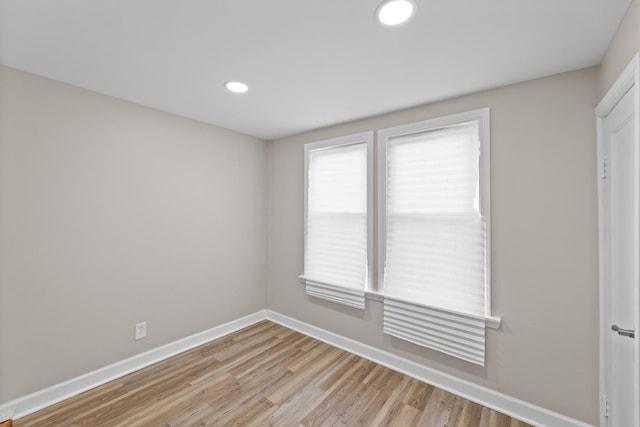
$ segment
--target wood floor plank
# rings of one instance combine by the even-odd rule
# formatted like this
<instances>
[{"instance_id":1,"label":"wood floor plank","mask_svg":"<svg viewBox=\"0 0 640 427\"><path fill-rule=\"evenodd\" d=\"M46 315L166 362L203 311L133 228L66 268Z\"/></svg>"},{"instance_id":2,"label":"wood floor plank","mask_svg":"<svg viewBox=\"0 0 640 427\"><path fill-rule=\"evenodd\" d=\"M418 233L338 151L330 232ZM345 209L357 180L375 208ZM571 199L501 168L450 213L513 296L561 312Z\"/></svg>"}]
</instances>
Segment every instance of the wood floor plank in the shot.
<instances>
[{"instance_id":1,"label":"wood floor plank","mask_svg":"<svg viewBox=\"0 0 640 427\"><path fill-rule=\"evenodd\" d=\"M416 426L420 417L422 414L422 412L411 406L404 403L400 402L393 415L388 421L385 425L394 426L404 426L409 427Z\"/></svg>"},{"instance_id":2,"label":"wood floor plank","mask_svg":"<svg viewBox=\"0 0 640 427\"><path fill-rule=\"evenodd\" d=\"M301 422L306 425L323 425L344 424L343 422L339 422L355 404L368 388L361 380L372 370L374 365L372 362L361 359L356 362L352 369L342 378L340 387L332 387L325 392L324 398L316 405L315 410L308 414Z\"/></svg>"},{"instance_id":3,"label":"wood floor plank","mask_svg":"<svg viewBox=\"0 0 640 427\"><path fill-rule=\"evenodd\" d=\"M357 369L353 365L358 361L359 357L345 352L342 357L305 385L304 388L295 394L275 411L268 419L263 421L260 426L282 426L295 425L300 420L306 417L315 407L313 402L322 402L341 382L337 380L347 374L351 370ZM331 379L330 383L326 384L328 379ZM336 374L340 374L339 378Z\"/></svg>"},{"instance_id":4,"label":"wood floor plank","mask_svg":"<svg viewBox=\"0 0 640 427\"><path fill-rule=\"evenodd\" d=\"M458 427L472 427L479 426L481 423L482 411L483 407L475 402L465 401L463 405L462 411L458 423Z\"/></svg>"},{"instance_id":5,"label":"wood floor plank","mask_svg":"<svg viewBox=\"0 0 640 427\"><path fill-rule=\"evenodd\" d=\"M411 388L407 390L406 394L403 398L402 402L407 404L415 408L420 411L423 411L432 393L433 393L434 387L413 378Z\"/></svg>"},{"instance_id":6,"label":"wood floor plank","mask_svg":"<svg viewBox=\"0 0 640 427\"><path fill-rule=\"evenodd\" d=\"M432 386L269 321L263 321L214 341L138 371L15 421L14 427L138 427L275 426L279 427L344 426L505 427L527 427L527 424Z\"/></svg>"},{"instance_id":7,"label":"wood floor plank","mask_svg":"<svg viewBox=\"0 0 640 427\"><path fill-rule=\"evenodd\" d=\"M390 381L383 387L380 390L380 396L386 399L379 408L376 415L372 420L371 425L378 425L385 426L390 425L391 420L396 416L396 412L401 403L399 397L400 397L412 378L391 372L395 375L390 376ZM376 408L372 406L371 410L374 412Z\"/></svg>"}]
</instances>

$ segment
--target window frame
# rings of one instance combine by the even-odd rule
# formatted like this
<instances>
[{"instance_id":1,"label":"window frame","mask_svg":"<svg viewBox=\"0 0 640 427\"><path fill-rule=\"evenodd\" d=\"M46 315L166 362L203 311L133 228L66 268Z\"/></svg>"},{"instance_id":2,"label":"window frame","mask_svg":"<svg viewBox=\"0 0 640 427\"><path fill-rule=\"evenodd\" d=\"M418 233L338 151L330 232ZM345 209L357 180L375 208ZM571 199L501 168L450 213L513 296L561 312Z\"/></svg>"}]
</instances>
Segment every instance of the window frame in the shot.
<instances>
[{"instance_id":1,"label":"window frame","mask_svg":"<svg viewBox=\"0 0 640 427\"><path fill-rule=\"evenodd\" d=\"M378 130L377 135L377 226L376 293L384 296L384 268L386 260L387 229L387 178L386 174L388 141L393 137L404 136L412 134L431 131L468 122L477 121L479 128L480 149L479 164L479 202L480 214L484 217L486 225L485 258L485 307L484 314L486 326L495 328L499 327L500 318L492 316L491 269L492 260L491 251L491 210L490 193L491 189L490 176L490 112L489 107L475 110Z\"/></svg>"},{"instance_id":2,"label":"window frame","mask_svg":"<svg viewBox=\"0 0 640 427\"><path fill-rule=\"evenodd\" d=\"M303 225L304 229L303 236L303 256L306 257L307 249L307 244L309 193L309 177L310 155L311 151L332 149L360 144L366 144L366 208L367 246L366 257L367 261L366 270L366 279L364 289L365 298L371 290L373 285L374 257L374 215L375 211L374 202L374 172L373 168L374 156L374 131L365 132L304 144L304 196ZM304 271L300 278L301 283L314 282L313 278L304 277ZM335 287L338 284L327 284Z\"/></svg>"}]
</instances>

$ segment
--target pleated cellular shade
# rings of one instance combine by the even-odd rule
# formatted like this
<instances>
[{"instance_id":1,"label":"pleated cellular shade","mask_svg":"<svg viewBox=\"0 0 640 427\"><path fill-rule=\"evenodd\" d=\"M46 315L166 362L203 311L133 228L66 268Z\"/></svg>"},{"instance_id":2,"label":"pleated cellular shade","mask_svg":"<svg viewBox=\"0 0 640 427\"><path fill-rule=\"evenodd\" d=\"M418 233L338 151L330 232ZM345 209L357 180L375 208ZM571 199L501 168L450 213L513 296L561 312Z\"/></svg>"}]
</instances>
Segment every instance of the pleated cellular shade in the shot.
<instances>
[{"instance_id":1,"label":"pleated cellular shade","mask_svg":"<svg viewBox=\"0 0 640 427\"><path fill-rule=\"evenodd\" d=\"M385 146L386 160L383 172L386 176L385 237L383 281L385 299L384 324L386 333L480 364L484 364L484 339L486 240L485 221L480 211L480 146L478 121L473 121L431 130L387 137Z\"/></svg>"},{"instance_id":2,"label":"pleated cellular shade","mask_svg":"<svg viewBox=\"0 0 640 427\"><path fill-rule=\"evenodd\" d=\"M368 148L366 142L308 150L306 218L304 271L303 278L307 285L307 294L359 308L364 308L364 295L367 279L367 158Z\"/></svg>"},{"instance_id":3,"label":"pleated cellular shade","mask_svg":"<svg viewBox=\"0 0 640 427\"><path fill-rule=\"evenodd\" d=\"M453 312L432 307L428 307L405 300L398 300L391 297L385 296L384 301L383 332L422 346L431 348L475 364L484 365L485 355L485 323L483 317Z\"/></svg>"}]
</instances>

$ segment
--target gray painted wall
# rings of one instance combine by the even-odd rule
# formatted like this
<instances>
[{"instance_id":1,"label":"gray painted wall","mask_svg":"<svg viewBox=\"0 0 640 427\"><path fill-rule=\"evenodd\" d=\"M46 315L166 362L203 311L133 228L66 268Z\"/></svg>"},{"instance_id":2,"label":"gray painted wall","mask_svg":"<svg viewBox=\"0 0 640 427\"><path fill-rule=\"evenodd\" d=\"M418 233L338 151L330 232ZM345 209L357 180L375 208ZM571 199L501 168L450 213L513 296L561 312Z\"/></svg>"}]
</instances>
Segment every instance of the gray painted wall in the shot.
<instances>
[{"instance_id":1,"label":"gray painted wall","mask_svg":"<svg viewBox=\"0 0 640 427\"><path fill-rule=\"evenodd\" d=\"M256 311L265 308L267 243L266 194L266 142L257 139L119 100L1 66L0 81L0 402L4 402ZM143 320L148 321L148 338L133 342L133 325Z\"/></svg>"},{"instance_id":2,"label":"gray painted wall","mask_svg":"<svg viewBox=\"0 0 640 427\"><path fill-rule=\"evenodd\" d=\"M270 264L268 286L268 307L281 313L521 399L590 423L596 423L598 414L597 255L596 143L595 139L596 69L592 68L519 84L277 140L270 146ZM486 367L481 367L383 335L381 303L369 301L364 312L306 296L297 279L303 268L303 149L304 143L482 108L491 108L492 261L494 313L503 317L501 330L488 330Z\"/></svg>"},{"instance_id":3,"label":"gray painted wall","mask_svg":"<svg viewBox=\"0 0 640 427\"><path fill-rule=\"evenodd\" d=\"M640 49L640 0L633 0L629 6L623 19L615 35L610 44L598 70L598 98L602 98L633 57Z\"/></svg>"}]
</instances>

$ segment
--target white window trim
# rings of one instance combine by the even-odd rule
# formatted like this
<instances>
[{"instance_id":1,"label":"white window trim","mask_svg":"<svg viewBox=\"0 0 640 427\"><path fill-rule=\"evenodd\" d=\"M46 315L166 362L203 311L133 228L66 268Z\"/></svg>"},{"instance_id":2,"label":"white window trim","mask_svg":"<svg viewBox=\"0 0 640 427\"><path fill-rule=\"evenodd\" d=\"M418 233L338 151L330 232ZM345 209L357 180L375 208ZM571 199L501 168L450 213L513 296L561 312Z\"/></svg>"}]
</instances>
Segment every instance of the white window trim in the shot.
<instances>
[{"instance_id":1,"label":"white window trim","mask_svg":"<svg viewBox=\"0 0 640 427\"><path fill-rule=\"evenodd\" d=\"M376 291L367 290L365 293L365 299L372 301L383 303L384 299L384 294L380 293ZM484 319L486 327L493 329L499 329L501 322L501 318L492 316L493 317L485 317ZM307 279L302 276L299 276L299 281L301 285L306 285Z\"/></svg>"},{"instance_id":2,"label":"white window trim","mask_svg":"<svg viewBox=\"0 0 640 427\"><path fill-rule=\"evenodd\" d=\"M374 154L374 135L373 131L369 131L361 133L305 144L304 149L304 226L303 245L306 245L307 237L306 235L308 227L307 221L308 215L308 171L311 151L365 143L367 150L367 207L366 211L367 219L367 282L364 290L365 294L371 290L373 285L372 268L374 260L374 181L374 172L373 168ZM301 283L312 285L325 285L332 288L339 287L333 284L326 284L301 275L299 278Z\"/></svg>"},{"instance_id":3,"label":"white window trim","mask_svg":"<svg viewBox=\"0 0 640 427\"><path fill-rule=\"evenodd\" d=\"M480 211L486 222L486 254L485 277L485 312L484 317L486 326L497 330L501 323L501 317L492 316L491 300L491 228L490 179L490 111L488 107L476 110L422 121L380 130L377 133L377 166L378 176L377 189L378 211L377 219L378 223L377 246L378 254L376 266L377 270L377 281L375 293L370 293L373 298L383 297L384 264L386 259L386 203L386 174L387 142L390 137L410 134L471 121L478 121L480 137L480 166L479 170L480 186Z\"/></svg>"}]
</instances>

